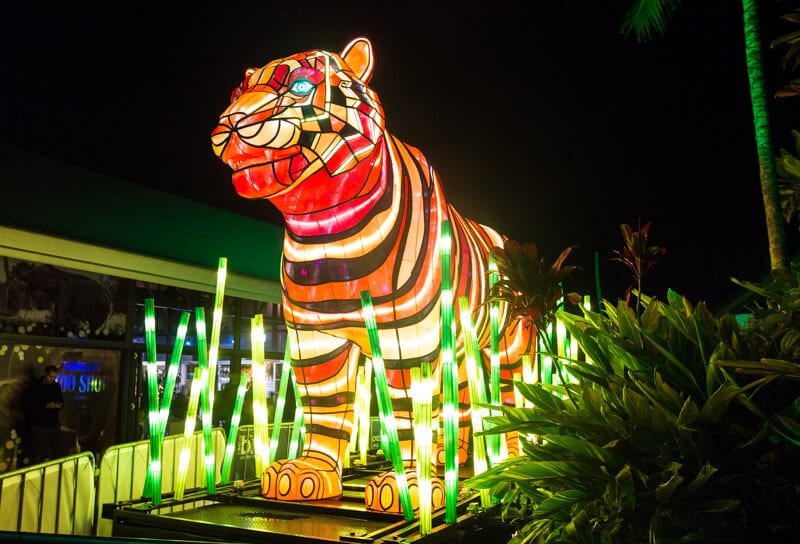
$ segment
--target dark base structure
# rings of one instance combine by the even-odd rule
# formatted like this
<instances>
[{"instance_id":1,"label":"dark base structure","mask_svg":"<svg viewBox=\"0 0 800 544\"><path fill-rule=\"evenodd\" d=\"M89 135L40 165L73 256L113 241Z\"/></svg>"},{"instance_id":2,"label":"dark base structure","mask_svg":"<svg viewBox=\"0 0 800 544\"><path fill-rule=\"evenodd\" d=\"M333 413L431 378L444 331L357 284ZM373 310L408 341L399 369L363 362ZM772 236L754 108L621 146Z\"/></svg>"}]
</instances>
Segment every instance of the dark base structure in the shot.
<instances>
[{"instance_id":1,"label":"dark base structure","mask_svg":"<svg viewBox=\"0 0 800 544\"><path fill-rule=\"evenodd\" d=\"M146 500L106 506L103 516L113 518L113 536L154 539L216 541L251 543L287 544L345 542L369 544L380 543L468 544L489 539L496 543L505 542L511 537L511 528L498 523L496 507L481 509L478 494L462 499L457 506L457 523L446 524L444 508L434 512L431 535L420 535L418 520L405 521L402 515L367 511L363 501L365 484L371 474L367 472L352 472L346 475L343 496L337 500L306 502L277 501L263 498L260 494L260 482L253 481L241 486L230 485L220 486L215 494L197 491L179 500L166 496L157 507Z\"/></svg>"}]
</instances>

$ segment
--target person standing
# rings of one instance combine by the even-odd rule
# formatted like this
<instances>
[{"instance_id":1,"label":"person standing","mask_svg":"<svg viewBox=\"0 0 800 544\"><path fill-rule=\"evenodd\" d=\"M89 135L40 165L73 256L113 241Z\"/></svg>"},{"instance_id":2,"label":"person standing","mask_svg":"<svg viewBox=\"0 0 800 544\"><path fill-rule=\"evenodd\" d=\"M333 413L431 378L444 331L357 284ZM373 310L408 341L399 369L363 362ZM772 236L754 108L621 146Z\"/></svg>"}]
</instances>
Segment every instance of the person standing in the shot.
<instances>
[{"instance_id":1,"label":"person standing","mask_svg":"<svg viewBox=\"0 0 800 544\"><path fill-rule=\"evenodd\" d=\"M63 455L63 447L61 441L61 432L59 414L64 402L60 384L56 381L58 374L58 368L53 365L46 365L43 377L32 383L28 392L27 415L30 432L31 464L37 464Z\"/></svg>"}]
</instances>

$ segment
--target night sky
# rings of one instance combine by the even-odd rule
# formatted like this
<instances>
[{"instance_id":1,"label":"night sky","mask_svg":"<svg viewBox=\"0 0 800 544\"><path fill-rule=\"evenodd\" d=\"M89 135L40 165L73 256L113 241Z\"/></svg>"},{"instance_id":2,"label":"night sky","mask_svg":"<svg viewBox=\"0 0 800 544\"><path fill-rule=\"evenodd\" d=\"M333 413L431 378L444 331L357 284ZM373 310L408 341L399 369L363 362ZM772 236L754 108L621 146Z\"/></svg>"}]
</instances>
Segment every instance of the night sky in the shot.
<instances>
[{"instance_id":1,"label":"night sky","mask_svg":"<svg viewBox=\"0 0 800 544\"><path fill-rule=\"evenodd\" d=\"M273 223L283 223L268 201L247 201L235 194L228 169L212 154L209 135L246 68L300 51L319 48L337 52L359 34L373 41L376 65L371 85L382 99L389 131L422 150L439 171L447 198L463 213L519 241L538 243L548 262L569 245L577 246L566 263L581 266L565 287L594 295L594 254L598 255L603 298L616 301L631 278L624 266L607 260L622 244L618 225L652 221L651 243L668 248L665 258L645 279L644 291L663 299L668 288L715 306L736 288L728 277L756 280L770 269L744 56L741 4L734 0L685 1L662 36L642 45L619 33L626 2L539 0L523 4L494 2L467 8L458 3L430 7L425 3L389 2L375 9L365 2L305 2L297 6L266 2L185 3L105 3L93 8L34 4L5 8L0 28L4 56L0 65L1 143L29 149L54 158ZM790 129L800 129L800 98L770 101L775 147L792 147ZM777 18L797 4L766 0L760 9L765 43L791 28ZM782 51L764 52L770 93L793 77L778 67ZM796 249L797 228L787 225L788 242Z\"/></svg>"}]
</instances>

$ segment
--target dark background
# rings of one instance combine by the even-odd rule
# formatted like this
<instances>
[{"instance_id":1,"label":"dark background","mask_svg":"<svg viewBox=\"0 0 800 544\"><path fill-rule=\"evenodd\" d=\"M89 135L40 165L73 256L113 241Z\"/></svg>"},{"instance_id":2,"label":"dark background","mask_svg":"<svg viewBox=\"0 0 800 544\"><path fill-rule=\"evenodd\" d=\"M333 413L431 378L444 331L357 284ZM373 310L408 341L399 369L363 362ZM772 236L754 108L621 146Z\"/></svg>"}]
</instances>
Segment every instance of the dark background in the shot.
<instances>
[{"instance_id":1,"label":"dark background","mask_svg":"<svg viewBox=\"0 0 800 544\"><path fill-rule=\"evenodd\" d=\"M627 2L537 0L529 3L502 3L328 2L291 4L266 2L53 4L31 2L2 8L0 81L0 142L281 225L282 221L268 201L247 201L234 194L229 170L212 154L209 135L245 69L298 51L321 48L337 52L359 34L373 41L376 63L372 84L382 99L389 130L422 150L440 173L447 197L465 214L520 241L538 243L549 263L568 245L577 245L567 263L583 267L568 280L567 288L594 295L594 261L597 254L603 297L615 301L632 278L621 264L607 261L613 250L623 247L618 225L652 221L651 244L667 247L665 259L645 278L644 291L663 299L669 287L695 301L721 304L735 288L729 277L757 280L770 270L745 61L741 5L737 0L683 1L664 34L643 45L619 33ZM775 148L793 146L790 129L800 129L800 98L770 101ZM797 2L766 0L760 3L764 44L793 28L778 18L799 6ZM783 51L763 51L770 94L794 75L778 67ZM796 224L786 226L791 250L796 249Z\"/></svg>"}]
</instances>

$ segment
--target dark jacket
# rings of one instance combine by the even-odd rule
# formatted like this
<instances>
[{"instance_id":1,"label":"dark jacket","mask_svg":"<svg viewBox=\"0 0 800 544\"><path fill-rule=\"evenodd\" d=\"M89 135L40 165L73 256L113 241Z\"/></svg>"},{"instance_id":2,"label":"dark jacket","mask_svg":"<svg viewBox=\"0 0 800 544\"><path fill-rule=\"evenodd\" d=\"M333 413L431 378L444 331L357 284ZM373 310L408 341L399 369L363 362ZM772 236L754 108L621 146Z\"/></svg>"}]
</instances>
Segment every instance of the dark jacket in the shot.
<instances>
[{"instance_id":1,"label":"dark jacket","mask_svg":"<svg viewBox=\"0 0 800 544\"><path fill-rule=\"evenodd\" d=\"M28 391L27 408L28 424L40 427L48 427L60 425L59 416L59 409L46 407L48 403L53 402L63 403L63 397L59 382L47 383L43 378L33 382Z\"/></svg>"}]
</instances>

